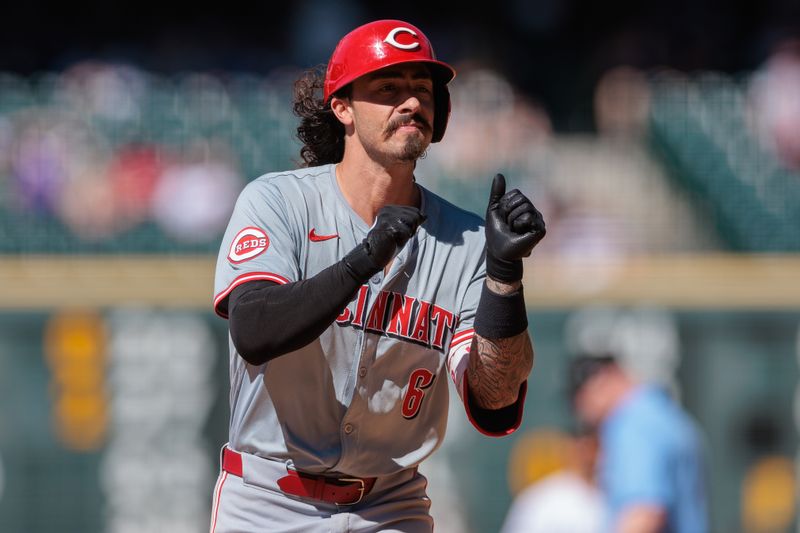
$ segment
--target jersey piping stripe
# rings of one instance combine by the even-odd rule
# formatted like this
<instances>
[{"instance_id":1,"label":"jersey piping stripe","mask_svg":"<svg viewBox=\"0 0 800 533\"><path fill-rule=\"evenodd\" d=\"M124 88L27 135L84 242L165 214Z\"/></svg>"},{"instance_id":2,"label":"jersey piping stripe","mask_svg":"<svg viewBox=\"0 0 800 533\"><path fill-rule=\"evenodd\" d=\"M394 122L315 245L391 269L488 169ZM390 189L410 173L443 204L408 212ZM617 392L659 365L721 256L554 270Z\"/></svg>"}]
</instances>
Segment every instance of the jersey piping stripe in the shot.
<instances>
[{"instance_id":1,"label":"jersey piping stripe","mask_svg":"<svg viewBox=\"0 0 800 533\"><path fill-rule=\"evenodd\" d=\"M454 383L458 383L457 372L459 371L454 367L458 365L458 361L453 364L453 360L460 348L471 342L474 336L474 329L468 329L455 334L450 344L446 361L447 366Z\"/></svg>"},{"instance_id":2,"label":"jersey piping stripe","mask_svg":"<svg viewBox=\"0 0 800 533\"><path fill-rule=\"evenodd\" d=\"M291 282L286 278L277 274L265 272L252 272L241 275L233 280L233 282L224 290L215 297L213 306L216 313L223 318L228 318L228 314L221 311L218 307L219 303L233 291L233 289L242 284L250 281L261 280L271 281L280 284L287 284Z\"/></svg>"},{"instance_id":3,"label":"jersey piping stripe","mask_svg":"<svg viewBox=\"0 0 800 533\"><path fill-rule=\"evenodd\" d=\"M213 509L213 513L211 523L210 533L214 533L215 531L218 516L218 512L221 496L222 489L228 475L228 472L224 471L218 483L218 485L214 495Z\"/></svg>"}]
</instances>

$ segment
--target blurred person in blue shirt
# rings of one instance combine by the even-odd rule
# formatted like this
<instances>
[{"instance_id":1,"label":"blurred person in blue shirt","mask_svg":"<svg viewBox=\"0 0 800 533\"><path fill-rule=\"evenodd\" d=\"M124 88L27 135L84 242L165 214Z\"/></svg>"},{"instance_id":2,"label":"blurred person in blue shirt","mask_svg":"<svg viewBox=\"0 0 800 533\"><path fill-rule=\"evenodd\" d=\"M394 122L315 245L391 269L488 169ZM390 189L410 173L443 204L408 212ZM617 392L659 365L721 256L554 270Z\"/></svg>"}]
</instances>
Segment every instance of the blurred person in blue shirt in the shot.
<instances>
[{"instance_id":1,"label":"blurred person in blue shirt","mask_svg":"<svg viewBox=\"0 0 800 533\"><path fill-rule=\"evenodd\" d=\"M708 531L708 519L702 437L693 420L672 398L666 390L656 385L639 383L611 356L580 355L571 361L569 375L570 394L576 414L584 423L597 427L600 437L600 460L598 464L598 481L607 503L609 513L607 530L616 533L704 533Z\"/></svg>"}]
</instances>

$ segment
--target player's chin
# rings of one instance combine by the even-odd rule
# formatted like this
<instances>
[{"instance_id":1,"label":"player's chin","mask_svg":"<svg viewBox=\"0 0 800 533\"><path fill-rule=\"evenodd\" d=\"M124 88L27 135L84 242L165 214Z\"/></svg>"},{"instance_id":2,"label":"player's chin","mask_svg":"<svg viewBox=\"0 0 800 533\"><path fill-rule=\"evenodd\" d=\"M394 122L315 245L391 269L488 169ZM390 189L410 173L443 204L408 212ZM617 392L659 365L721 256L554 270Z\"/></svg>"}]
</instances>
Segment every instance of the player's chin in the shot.
<instances>
[{"instance_id":1,"label":"player's chin","mask_svg":"<svg viewBox=\"0 0 800 533\"><path fill-rule=\"evenodd\" d=\"M419 135L421 136L410 136L404 141L399 154L399 159L406 161L415 161L421 157L429 145L429 139L425 136Z\"/></svg>"}]
</instances>

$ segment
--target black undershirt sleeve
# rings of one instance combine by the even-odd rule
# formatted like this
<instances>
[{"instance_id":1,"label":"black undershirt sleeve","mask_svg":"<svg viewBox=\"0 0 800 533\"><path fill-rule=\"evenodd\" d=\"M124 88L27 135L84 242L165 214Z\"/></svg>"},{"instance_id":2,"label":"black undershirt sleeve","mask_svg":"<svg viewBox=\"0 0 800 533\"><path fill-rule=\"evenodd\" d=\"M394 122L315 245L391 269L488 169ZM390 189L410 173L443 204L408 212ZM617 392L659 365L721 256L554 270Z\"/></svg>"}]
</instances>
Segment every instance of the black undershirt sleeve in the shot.
<instances>
[{"instance_id":1,"label":"black undershirt sleeve","mask_svg":"<svg viewBox=\"0 0 800 533\"><path fill-rule=\"evenodd\" d=\"M519 403L520 397L513 403L505 407L497 409L486 409L478 406L473 397L471 392L468 393L469 409L473 419L482 429L490 433L497 434L507 433L510 428L514 428L518 424L520 409Z\"/></svg>"},{"instance_id":2,"label":"black undershirt sleeve","mask_svg":"<svg viewBox=\"0 0 800 533\"><path fill-rule=\"evenodd\" d=\"M283 285L265 281L252 281L236 287L229 296L229 329L233 343L241 357L251 364L260 365L274 358L305 346L321 335L333 322L351 300L363 282L364 275L356 275L343 260L334 264L310 278Z\"/></svg>"}]
</instances>

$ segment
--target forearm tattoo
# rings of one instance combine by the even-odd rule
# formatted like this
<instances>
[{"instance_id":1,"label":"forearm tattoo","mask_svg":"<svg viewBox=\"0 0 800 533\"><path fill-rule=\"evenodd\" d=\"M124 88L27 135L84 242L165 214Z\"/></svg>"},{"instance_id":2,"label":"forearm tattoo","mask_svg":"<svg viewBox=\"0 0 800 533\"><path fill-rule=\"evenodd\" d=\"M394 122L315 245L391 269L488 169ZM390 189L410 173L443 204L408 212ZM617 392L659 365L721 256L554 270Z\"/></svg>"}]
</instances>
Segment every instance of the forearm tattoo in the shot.
<instances>
[{"instance_id":1,"label":"forearm tattoo","mask_svg":"<svg viewBox=\"0 0 800 533\"><path fill-rule=\"evenodd\" d=\"M526 331L512 337L497 339L484 338L476 334L472 342L467 373L470 390L476 403L484 409L498 409L513 404L517 399L520 385L529 375L533 365L534 353L529 333ZM519 289L520 284L506 284L487 278L487 287L496 293L507 294Z\"/></svg>"}]
</instances>

